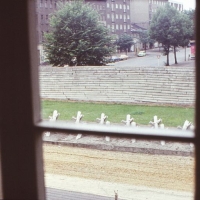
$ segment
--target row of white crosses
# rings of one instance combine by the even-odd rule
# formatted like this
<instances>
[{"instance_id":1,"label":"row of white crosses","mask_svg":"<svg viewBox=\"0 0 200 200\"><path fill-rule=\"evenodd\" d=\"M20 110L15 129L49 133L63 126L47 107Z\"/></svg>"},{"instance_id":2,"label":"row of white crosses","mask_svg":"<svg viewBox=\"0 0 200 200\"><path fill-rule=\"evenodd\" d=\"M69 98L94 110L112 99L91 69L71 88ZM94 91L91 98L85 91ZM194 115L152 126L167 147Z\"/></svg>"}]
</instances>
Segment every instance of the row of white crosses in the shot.
<instances>
[{"instance_id":1,"label":"row of white crosses","mask_svg":"<svg viewBox=\"0 0 200 200\"><path fill-rule=\"evenodd\" d=\"M156 116L154 116L153 121L151 121L148 123L152 125L152 128L159 129L157 128L163 129L165 128L163 123L161 123L162 121L162 119L158 119L158 117ZM135 127L137 126L136 122L134 122L134 118L131 118L131 116L129 113L126 117L126 120L122 120L121 122L125 123L126 126L130 126ZM184 130L192 130L194 129L194 125L190 122L187 119L184 123L183 127L179 126L177 128ZM107 121L108 117L103 113L102 113L100 118L97 118L95 119L99 121L99 124L106 125L110 125L110 121ZM75 119L75 123L80 123L82 119L85 116L80 112L82 111L78 111L76 117L73 116L72 119ZM52 116L49 116L49 121L55 121L57 120L60 113L56 112L58 111L56 110L55 109ZM76 140L80 139L82 136L82 134L79 134L76 136ZM105 139L108 143L110 141L110 137L108 136L106 136ZM45 134L46 136L50 136L50 132L46 132ZM136 142L136 139L132 139L131 141L132 143ZM165 141L161 141L161 145L165 145ZM190 145L191 146L193 146L192 142Z\"/></svg>"}]
</instances>

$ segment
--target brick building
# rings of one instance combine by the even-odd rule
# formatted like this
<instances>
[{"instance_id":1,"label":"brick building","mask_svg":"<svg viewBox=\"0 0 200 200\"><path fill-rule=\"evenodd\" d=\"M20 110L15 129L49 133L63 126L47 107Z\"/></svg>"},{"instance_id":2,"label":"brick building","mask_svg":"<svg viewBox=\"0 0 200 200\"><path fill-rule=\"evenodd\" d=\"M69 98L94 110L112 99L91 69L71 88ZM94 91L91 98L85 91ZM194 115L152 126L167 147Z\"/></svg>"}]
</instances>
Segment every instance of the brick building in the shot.
<instances>
[{"instance_id":1,"label":"brick building","mask_svg":"<svg viewBox=\"0 0 200 200\"><path fill-rule=\"evenodd\" d=\"M164 6L167 3L178 10L179 12L183 11L183 5L182 3L178 3L172 0L134 0L130 0L131 14L131 24L135 24L140 27L148 29L149 25L153 15L157 10L160 6Z\"/></svg>"},{"instance_id":2,"label":"brick building","mask_svg":"<svg viewBox=\"0 0 200 200\"><path fill-rule=\"evenodd\" d=\"M105 25L109 30L110 28L110 33L116 35L116 37L124 33L131 34L130 5L130 0L103 0L99 1L95 0L85 0L85 2L90 4L95 10L97 10L100 15L99 21ZM58 8L58 4L61 3L67 3L70 1L66 0L37 0L37 20L38 26L37 24L38 30L38 49L40 52L40 62L43 62L44 59L42 43L44 39L44 34L45 32L49 32L50 27L49 26L49 20L50 14L57 10Z\"/></svg>"}]
</instances>

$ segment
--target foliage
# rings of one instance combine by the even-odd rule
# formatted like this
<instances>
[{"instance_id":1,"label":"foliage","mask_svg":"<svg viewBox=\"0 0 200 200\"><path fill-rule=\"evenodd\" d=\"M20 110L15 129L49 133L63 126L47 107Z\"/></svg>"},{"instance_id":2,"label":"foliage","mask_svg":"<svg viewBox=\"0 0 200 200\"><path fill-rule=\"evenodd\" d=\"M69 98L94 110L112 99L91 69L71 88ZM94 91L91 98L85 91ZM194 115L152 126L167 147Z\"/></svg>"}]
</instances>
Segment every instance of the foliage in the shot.
<instances>
[{"instance_id":1,"label":"foliage","mask_svg":"<svg viewBox=\"0 0 200 200\"><path fill-rule=\"evenodd\" d=\"M151 45L154 41L154 40L150 38L149 32L146 30L142 30L137 33L139 33L140 41L143 45L146 51L146 46L149 42Z\"/></svg>"},{"instance_id":2,"label":"foliage","mask_svg":"<svg viewBox=\"0 0 200 200\"><path fill-rule=\"evenodd\" d=\"M42 101L42 111L44 119L48 119L48 116L52 115L53 111L56 110L60 113L59 120L72 120L72 116L76 116L77 112L80 111L85 116L81 121L96 122L96 118L100 118L101 113L105 113L108 117L108 119L111 123L116 123L121 124L121 120L125 120L128 113L133 117L135 122L141 125L148 125L152 119L155 114L159 117L157 118L162 118L165 126L172 127L182 126L186 119L194 123L194 108L180 107L158 106L131 105L113 104L88 103L78 102L49 101L45 100L46 101Z\"/></svg>"},{"instance_id":3,"label":"foliage","mask_svg":"<svg viewBox=\"0 0 200 200\"><path fill-rule=\"evenodd\" d=\"M60 4L59 10L52 14L50 21L51 32L45 34L45 41L44 45L46 54L49 61L54 66L58 66L71 65L72 61L75 60L77 65L103 65L104 63L105 57L110 56L114 49L114 45L110 36L107 28L98 21L99 17L98 13L88 4L84 3L79 0L75 1L72 1L65 4Z\"/></svg>"},{"instance_id":4,"label":"foliage","mask_svg":"<svg viewBox=\"0 0 200 200\"><path fill-rule=\"evenodd\" d=\"M133 39L130 35L126 34L122 34L122 36L121 34L119 38L116 42L116 46L117 45L120 51L127 51L127 49L129 53L130 50L132 45L134 44Z\"/></svg>"},{"instance_id":5,"label":"foliage","mask_svg":"<svg viewBox=\"0 0 200 200\"><path fill-rule=\"evenodd\" d=\"M194 32L195 28L195 21L196 15L195 10L184 10L184 12L183 13L189 17L189 21L190 19L192 24L191 30L194 31L191 33L193 33L190 39L193 40L195 40L195 30Z\"/></svg>"},{"instance_id":6,"label":"foliage","mask_svg":"<svg viewBox=\"0 0 200 200\"><path fill-rule=\"evenodd\" d=\"M175 19L172 19L171 26L171 33L173 34L173 38L171 39L171 43L173 47L174 51L175 64L177 64L178 63L176 57L176 49L178 46L182 46L183 47L187 46L194 32L193 25L192 27L192 22L189 18L188 16L183 13L179 13L176 17Z\"/></svg>"},{"instance_id":7,"label":"foliage","mask_svg":"<svg viewBox=\"0 0 200 200\"><path fill-rule=\"evenodd\" d=\"M167 62L166 64L168 67L169 63L169 50L172 45L174 48L175 62L177 65L176 54L176 47L180 46L184 46L188 44L190 37L191 39L192 31L192 27L191 21L185 14L179 13L176 9L171 6L167 4L166 6L162 7L159 8L153 17L152 21L150 25L150 36L153 40L154 39L160 43L162 43L165 50L165 54L167 55Z\"/></svg>"}]
</instances>

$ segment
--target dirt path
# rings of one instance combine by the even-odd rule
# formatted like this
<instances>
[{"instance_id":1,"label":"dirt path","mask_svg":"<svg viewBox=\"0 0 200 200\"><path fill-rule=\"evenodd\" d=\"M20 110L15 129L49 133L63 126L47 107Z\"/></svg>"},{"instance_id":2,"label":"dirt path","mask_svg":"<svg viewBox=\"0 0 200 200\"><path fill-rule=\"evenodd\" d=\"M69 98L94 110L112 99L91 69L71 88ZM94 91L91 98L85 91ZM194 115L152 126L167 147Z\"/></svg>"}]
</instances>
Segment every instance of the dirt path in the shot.
<instances>
[{"instance_id":1,"label":"dirt path","mask_svg":"<svg viewBox=\"0 0 200 200\"><path fill-rule=\"evenodd\" d=\"M118 152L104 151L89 149L44 144L44 156L45 172L47 173L61 175L72 176L82 178L92 179L116 183L130 184L138 186L152 187L161 189L165 189L181 191L192 192L194 184L194 178L193 174L194 170L194 159L190 157L171 156L155 155L138 154L122 152Z\"/></svg>"}]
</instances>

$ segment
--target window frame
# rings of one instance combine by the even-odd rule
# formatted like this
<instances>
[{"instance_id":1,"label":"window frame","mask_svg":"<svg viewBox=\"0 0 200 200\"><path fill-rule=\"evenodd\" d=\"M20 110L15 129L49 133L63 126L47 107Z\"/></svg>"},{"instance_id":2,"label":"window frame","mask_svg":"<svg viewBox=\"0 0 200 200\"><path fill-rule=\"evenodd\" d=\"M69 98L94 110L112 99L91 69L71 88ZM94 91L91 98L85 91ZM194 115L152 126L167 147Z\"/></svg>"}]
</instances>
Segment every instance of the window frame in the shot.
<instances>
[{"instance_id":1,"label":"window frame","mask_svg":"<svg viewBox=\"0 0 200 200\"><path fill-rule=\"evenodd\" d=\"M83 133L100 135L104 136L107 135L111 136L122 137L157 140L165 140L185 142L191 142L195 144L195 200L200 199L200 165L200 94L200 69L196 67L196 94L195 133L191 131L185 131L183 136L183 131L177 130L169 131L171 130L133 129L131 127L111 126L101 126L97 124L80 124L56 122L43 121L41 117L41 107L40 103L38 58L36 28L35 0L23 0L13 1L9 1L2 1L2 5L0 8L0 26L2 26L0 34L0 40L3 47L0 50L2 68L0 68L1 105L0 122L0 153L1 159L0 161L1 175L0 179L2 187L0 193L0 198L7 199L38 199L45 200L45 194L43 161L42 140L42 133L45 131L53 131L71 133ZM200 39L196 38L196 66L200 65ZM200 35L199 22L196 25L196 35ZM196 13L200 12L200 3L196 2ZM200 21L200 16L196 15L196 22Z\"/></svg>"}]
</instances>

